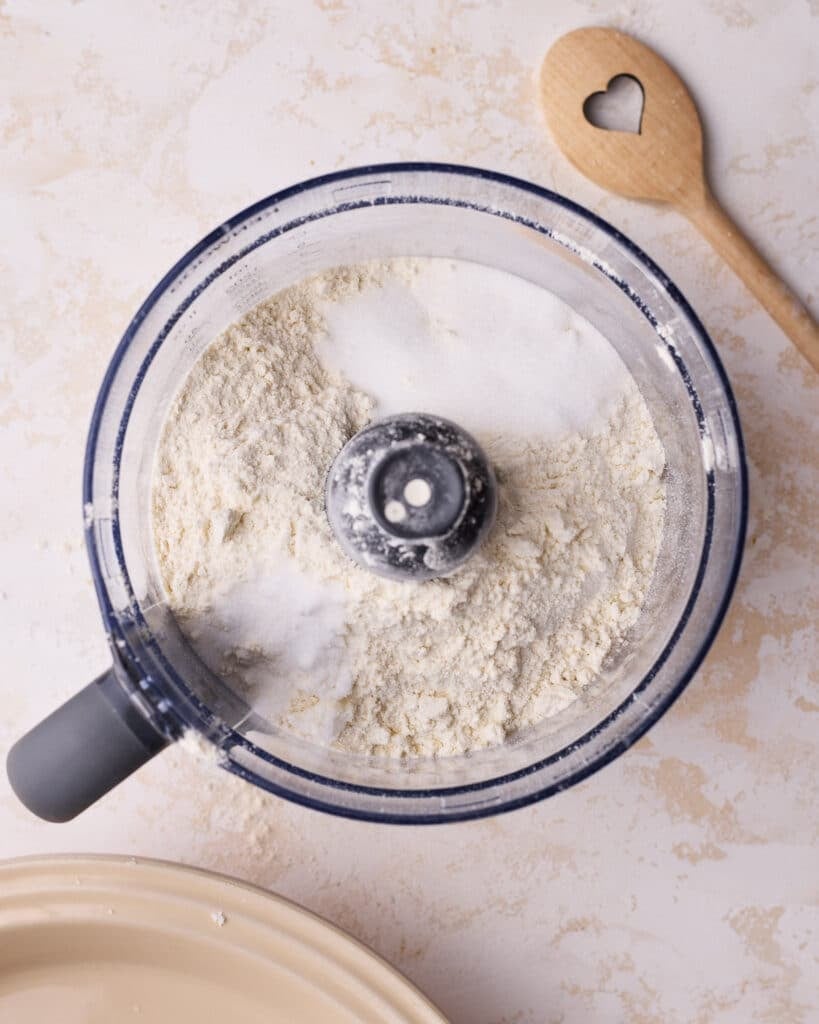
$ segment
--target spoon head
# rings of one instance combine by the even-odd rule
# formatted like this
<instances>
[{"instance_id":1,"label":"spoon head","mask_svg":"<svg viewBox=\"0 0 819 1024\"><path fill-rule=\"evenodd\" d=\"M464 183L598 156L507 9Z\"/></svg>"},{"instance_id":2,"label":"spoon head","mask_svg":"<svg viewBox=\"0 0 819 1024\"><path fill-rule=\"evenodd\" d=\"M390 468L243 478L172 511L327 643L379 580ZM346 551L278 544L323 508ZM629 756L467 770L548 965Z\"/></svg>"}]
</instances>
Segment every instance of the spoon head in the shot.
<instances>
[{"instance_id":1,"label":"spoon head","mask_svg":"<svg viewBox=\"0 0 819 1024\"><path fill-rule=\"evenodd\" d=\"M612 29L585 27L563 36L552 46L544 61L541 78L542 97L549 127L560 149L580 171L603 188L628 197L685 205L701 200L704 194L701 121L693 101L681 79L654 51L631 37ZM590 123L585 114L586 101L596 93L605 93L613 79L625 75L637 79L643 91L643 109L638 132L603 129Z\"/></svg>"}]
</instances>

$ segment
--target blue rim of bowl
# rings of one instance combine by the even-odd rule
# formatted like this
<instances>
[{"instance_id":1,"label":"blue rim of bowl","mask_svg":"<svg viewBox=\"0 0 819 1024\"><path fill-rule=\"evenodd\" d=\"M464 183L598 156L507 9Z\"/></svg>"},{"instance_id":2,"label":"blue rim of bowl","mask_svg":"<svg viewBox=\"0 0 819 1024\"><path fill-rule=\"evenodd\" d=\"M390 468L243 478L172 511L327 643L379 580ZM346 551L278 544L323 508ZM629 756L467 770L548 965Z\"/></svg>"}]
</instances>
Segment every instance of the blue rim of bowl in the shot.
<instances>
[{"instance_id":1,"label":"blue rim of bowl","mask_svg":"<svg viewBox=\"0 0 819 1024\"><path fill-rule=\"evenodd\" d=\"M294 803L339 816L388 824L435 824L469 820L511 811L539 801L579 783L625 752L659 720L678 698L698 670L719 631L732 598L741 565L747 525L748 487L745 448L735 398L718 353L700 320L679 289L644 251L602 218L558 193L507 174L463 165L429 162L399 162L361 166L315 177L261 199L233 216L192 247L161 279L137 311L114 352L102 382L93 411L86 448L83 476L83 503L93 505L93 471L101 421L114 378L138 328L168 287L210 247L253 217L293 197L328 184L381 174L424 172L455 175L499 183L549 201L591 223L638 261L686 316L700 336L720 380L736 437L741 490L740 510L731 565L722 598L698 650L673 687L616 743L587 761L567 778L501 802L455 811L382 813L338 804L299 793L260 776L229 758L224 766L234 774ZM702 555L690 596L673 634L647 674L621 704L567 748L516 771L478 782L434 789L387 789L345 782L302 769L279 758L230 729L231 742L222 746L229 753L236 745L277 768L334 792L348 792L377 799L436 800L481 792L509 784L536 773L588 745L620 717L650 683L669 656L688 621L704 578L712 536L714 511L714 478L711 470L707 475L708 505ZM380 201L354 199L293 220L262 236L211 272L176 310L148 351L132 384L117 435L114 472L112 526L117 560L138 625L145 627L142 640L187 700L196 708L200 720L183 723L202 732L202 722L212 718L212 711L192 692L167 659L152 636L135 599L122 548L118 514L119 460L133 402L150 364L169 330L200 292L250 250L302 224L357 207L413 202L464 207L514 221L551 237L551 231L531 220L477 203L419 195L384 198ZM87 547L97 594L107 632L124 644L125 659L140 665L143 660L123 633L105 585L93 530L86 530ZM643 303L601 264L591 263L622 289L656 330L657 321ZM702 415L695 389L686 381L699 421ZM671 353L685 379L687 371L675 353Z\"/></svg>"}]
</instances>

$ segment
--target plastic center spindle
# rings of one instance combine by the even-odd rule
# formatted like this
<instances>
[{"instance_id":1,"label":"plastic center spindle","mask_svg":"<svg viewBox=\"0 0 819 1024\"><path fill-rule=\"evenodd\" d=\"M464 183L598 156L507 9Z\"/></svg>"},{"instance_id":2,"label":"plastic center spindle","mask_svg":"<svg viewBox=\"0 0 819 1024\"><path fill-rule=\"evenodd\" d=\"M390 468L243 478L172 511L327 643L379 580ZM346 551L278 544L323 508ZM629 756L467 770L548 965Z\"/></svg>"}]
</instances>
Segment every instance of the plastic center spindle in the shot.
<instances>
[{"instance_id":1,"label":"plastic center spindle","mask_svg":"<svg viewBox=\"0 0 819 1024\"><path fill-rule=\"evenodd\" d=\"M328 476L326 492L327 516L337 539L350 558L371 571L396 580L424 580L449 574L463 564L478 547L493 524L497 505L495 478L488 460L475 439L451 421L423 414L405 414L374 422L355 435L336 457Z\"/></svg>"}]
</instances>

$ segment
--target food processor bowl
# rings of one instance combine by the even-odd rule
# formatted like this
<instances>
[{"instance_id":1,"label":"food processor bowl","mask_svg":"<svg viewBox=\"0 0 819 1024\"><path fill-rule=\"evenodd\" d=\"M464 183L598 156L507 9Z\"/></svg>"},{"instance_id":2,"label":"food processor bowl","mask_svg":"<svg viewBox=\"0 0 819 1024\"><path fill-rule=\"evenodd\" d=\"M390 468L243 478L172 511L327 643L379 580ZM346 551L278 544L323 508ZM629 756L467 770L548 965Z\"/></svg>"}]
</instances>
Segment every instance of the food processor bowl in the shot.
<instances>
[{"instance_id":1,"label":"food processor bowl","mask_svg":"<svg viewBox=\"0 0 819 1024\"><path fill-rule=\"evenodd\" d=\"M33 811L54 821L70 818L189 728L218 747L224 767L261 788L306 805L350 817L396 823L448 822L498 813L544 798L583 779L628 748L661 716L692 678L722 621L739 569L746 522L747 480L739 421L731 389L712 342L680 292L648 257L609 224L561 195L505 175L459 166L407 163L365 167L320 177L262 200L226 222L192 249L157 285L127 328L104 378L92 419L84 475L85 529L93 575L114 661L113 668L22 738L9 755L9 776L18 794ZM196 655L169 612L151 536L151 486L154 458L162 427L179 387L202 352L227 326L282 288L334 266L401 256L450 257L505 270L547 289L595 326L612 343L640 388L666 453L667 506L663 539L647 601L635 626L609 654L599 675L570 706L498 746L452 757L395 759L356 755L308 742L267 723Z\"/></svg>"}]
</instances>

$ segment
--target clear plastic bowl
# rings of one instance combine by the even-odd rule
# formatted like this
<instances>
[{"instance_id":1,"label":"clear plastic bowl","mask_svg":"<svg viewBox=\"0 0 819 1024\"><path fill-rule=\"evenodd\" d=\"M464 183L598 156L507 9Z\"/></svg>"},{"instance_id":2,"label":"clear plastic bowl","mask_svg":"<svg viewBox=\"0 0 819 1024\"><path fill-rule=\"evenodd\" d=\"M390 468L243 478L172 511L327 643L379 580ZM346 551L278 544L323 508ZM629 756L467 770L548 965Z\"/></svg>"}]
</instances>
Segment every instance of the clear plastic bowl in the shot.
<instances>
[{"instance_id":1,"label":"clear plastic bowl","mask_svg":"<svg viewBox=\"0 0 819 1024\"><path fill-rule=\"evenodd\" d=\"M584 778L632 745L673 702L697 670L722 620L738 573L746 523L747 483L739 421L728 381L712 343L687 302L657 266L619 232L575 203L535 185L490 172L448 165L396 164L368 167L318 178L263 200L231 219L197 245L159 283L132 321L113 357L98 397L88 443L84 485L88 549L104 621L120 666L118 683L156 731L169 739L192 727L222 749L226 768L262 788L305 805L356 818L407 823L444 822L495 814L543 798ZM282 731L268 736L263 750L247 734L270 730L244 701L206 668L186 643L165 603L151 539L150 496L153 460L161 429L175 394L196 359L223 329L264 299L292 283L337 264L408 255L462 258L509 271L548 289L597 327L618 351L643 393L667 456L667 511L664 537L647 603L634 629L608 658L602 674L574 704L504 746L455 757L401 761L358 756L310 744Z\"/></svg>"}]
</instances>

